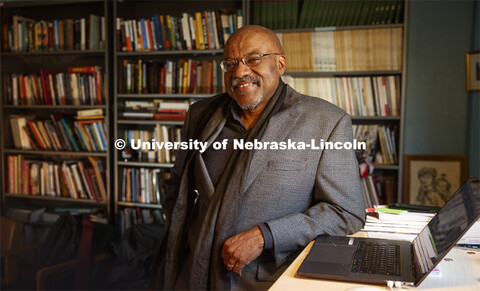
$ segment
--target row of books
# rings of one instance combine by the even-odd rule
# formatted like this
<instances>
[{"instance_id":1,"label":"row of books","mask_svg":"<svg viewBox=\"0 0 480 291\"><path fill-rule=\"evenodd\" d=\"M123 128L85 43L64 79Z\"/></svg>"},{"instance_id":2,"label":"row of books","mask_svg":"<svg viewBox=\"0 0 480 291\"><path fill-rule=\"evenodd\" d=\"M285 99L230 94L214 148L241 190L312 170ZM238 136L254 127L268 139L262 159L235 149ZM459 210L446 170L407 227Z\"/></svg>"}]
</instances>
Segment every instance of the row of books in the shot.
<instances>
[{"instance_id":1,"label":"row of books","mask_svg":"<svg viewBox=\"0 0 480 291\"><path fill-rule=\"evenodd\" d=\"M31 159L21 155L9 155L7 158L7 190L9 194L50 196L53 197L65 197L77 199L85 199L94 200L95 202L106 201L105 164L99 158L89 157L88 160L78 160L58 162Z\"/></svg>"},{"instance_id":2,"label":"row of books","mask_svg":"<svg viewBox=\"0 0 480 291\"><path fill-rule=\"evenodd\" d=\"M163 185L164 180L169 179L170 173L161 170L161 169L125 167L124 166L122 174L122 187L120 201L127 202L133 202L151 204L162 204L164 192Z\"/></svg>"},{"instance_id":3,"label":"row of books","mask_svg":"<svg viewBox=\"0 0 480 291\"><path fill-rule=\"evenodd\" d=\"M150 224L152 223L163 224L165 220L165 216L160 209L145 209L126 207L119 211L118 212L118 217L119 235L121 236L124 232L130 228L135 225L144 224Z\"/></svg>"},{"instance_id":4,"label":"row of books","mask_svg":"<svg viewBox=\"0 0 480 291\"><path fill-rule=\"evenodd\" d=\"M282 76L282 80L301 93L321 98L334 104L341 108L349 114L353 116L400 116L400 75L391 75L389 76L346 77L322 78L300 78L288 76Z\"/></svg>"},{"instance_id":5,"label":"row of books","mask_svg":"<svg viewBox=\"0 0 480 291\"><path fill-rule=\"evenodd\" d=\"M147 162L167 163L171 163L175 162L176 155L176 151L167 147L158 148L156 143L173 142L181 142L181 128L178 126L171 126L156 124L154 131L144 130L125 130L118 136L125 141L126 145L125 149L121 152L121 158L124 160ZM140 149L143 142L149 142L151 145L155 144L155 148L152 146L151 149ZM131 143L132 139L135 143Z\"/></svg>"},{"instance_id":6,"label":"row of books","mask_svg":"<svg viewBox=\"0 0 480 291\"><path fill-rule=\"evenodd\" d=\"M372 208L376 205L388 205L396 200L396 181L395 177L385 175L373 174L366 177L361 178L361 182L363 193L364 200L366 208Z\"/></svg>"},{"instance_id":7,"label":"row of books","mask_svg":"<svg viewBox=\"0 0 480 291\"><path fill-rule=\"evenodd\" d=\"M49 120L35 120L35 116L26 116L10 115L9 117L15 148L29 150L33 149L38 150L70 151L71 152L105 152L107 149L107 136L103 116L95 116L91 119L82 120L82 116L75 119L71 116L67 116L52 114ZM97 119L97 117L101 117L102 119Z\"/></svg>"},{"instance_id":8,"label":"row of books","mask_svg":"<svg viewBox=\"0 0 480 291\"><path fill-rule=\"evenodd\" d=\"M284 51L286 56L289 61L288 72L342 71L361 71L384 70L401 70L402 66L403 28L382 28L380 29L369 29L326 31L286 33L277 33L283 45Z\"/></svg>"},{"instance_id":9,"label":"row of books","mask_svg":"<svg viewBox=\"0 0 480 291\"><path fill-rule=\"evenodd\" d=\"M404 0L378 0L374 1L352 0L339 1L319 0L306 0L302 1L292 0L264 1L260 0L253 0L253 23L273 29L287 29L302 28L350 26L401 23L403 19Z\"/></svg>"},{"instance_id":10,"label":"row of books","mask_svg":"<svg viewBox=\"0 0 480 291\"><path fill-rule=\"evenodd\" d=\"M105 48L106 44L106 28L105 17L91 14L88 17L75 19L70 18L50 21L38 20L16 15L12 17L11 25L3 24L3 51L22 52L38 52L53 51L76 50L96 50Z\"/></svg>"},{"instance_id":11,"label":"row of books","mask_svg":"<svg viewBox=\"0 0 480 291\"><path fill-rule=\"evenodd\" d=\"M194 101L184 100L172 101L160 100L156 100L150 101L145 101L127 100L124 104L124 110L120 114L120 116L126 119L145 119L167 121L184 121L186 117L186 114L189 108Z\"/></svg>"},{"instance_id":12,"label":"row of books","mask_svg":"<svg viewBox=\"0 0 480 291\"><path fill-rule=\"evenodd\" d=\"M353 138L360 142L366 142L366 150L357 151L357 156L360 157L365 158L367 162L379 165L394 165L398 164L397 145L397 129L395 125L387 126L381 126L374 124L376 125L353 125Z\"/></svg>"},{"instance_id":13,"label":"row of books","mask_svg":"<svg viewBox=\"0 0 480 291\"><path fill-rule=\"evenodd\" d=\"M149 93L172 94L194 94L222 92L224 89L223 74L220 67L215 60L211 61L204 60L198 61L190 59L186 60L182 59L178 60L167 60L164 62L150 60L146 61L139 60L135 61L124 60L121 73L123 78L119 88L120 92L130 94L144 94Z\"/></svg>"},{"instance_id":14,"label":"row of books","mask_svg":"<svg viewBox=\"0 0 480 291\"><path fill-rule=\"evenodd\" d=\"M138 20L117 18L116 21L117 51L130 52L138 52L168 50L207 50L222 49L229 36L237 29L243 26L243 20L242 11L231 12L226 10L210 11L205 11L201 12L197 12L192 15L183 12L181 17L156 14L149 18L143 18Z\"/></svg>"},{"instance_id":15,"label":"row of books","mask_svg":"<svg viewBox=\"0 0 480 291\"><path fill-rule=\"evenodd\" d=\"M69 67L67 73L58 73L41 69L39 73L29 74L12 74L6 75L7 103L14 105L96 105L105 104L104 82L100 67L94 66L87 66L83 67Z\"/></svg>"}]
</instances>

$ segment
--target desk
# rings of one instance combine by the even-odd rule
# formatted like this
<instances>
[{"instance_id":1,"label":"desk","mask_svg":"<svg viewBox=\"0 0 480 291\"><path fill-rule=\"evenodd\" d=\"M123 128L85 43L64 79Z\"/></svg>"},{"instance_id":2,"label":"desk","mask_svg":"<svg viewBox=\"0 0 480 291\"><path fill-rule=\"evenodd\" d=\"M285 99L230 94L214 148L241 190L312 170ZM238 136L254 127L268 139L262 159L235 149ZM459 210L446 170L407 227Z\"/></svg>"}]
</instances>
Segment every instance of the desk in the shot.
<instances>
[{"instance_id":1,"label":"desk","mask_svg":"<svg viewBox=\"0 0 480 291\"><path fill-rule=\"evenodd\" d=\"M451 260L443 260L438 264L441 274L437 275L432 273L423 281L417 289L422 290L453 290L457 291L472 290L480 291L480 252L472 252L457 248L454 248L444 257ZM358 283L351 283L327 280L300 278L296 277L297 270L311 249L313 242L311 242L300 254L296 259L279 278L269 290L273 291L284 290L299 290L303 291L314 290L348 290L355 291L356 287L371 287L372 290L378 290L382 289L387 290L386 286L374 285L369 285ZM409 290L407 289L393 288L396 290ZM362 288L362 291L368 290Z\"/></svg>"}]
</instances>

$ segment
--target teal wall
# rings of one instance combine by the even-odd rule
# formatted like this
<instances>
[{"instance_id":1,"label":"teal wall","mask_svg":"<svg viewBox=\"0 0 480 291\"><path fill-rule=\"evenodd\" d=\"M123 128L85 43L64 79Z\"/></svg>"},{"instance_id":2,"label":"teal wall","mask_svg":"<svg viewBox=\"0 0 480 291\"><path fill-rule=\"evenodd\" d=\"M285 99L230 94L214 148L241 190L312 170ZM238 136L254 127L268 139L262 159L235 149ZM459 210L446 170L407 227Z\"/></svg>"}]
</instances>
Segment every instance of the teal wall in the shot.
<instances>
[{"instance_id":1,"label":"teal wall","mask_svg":"<svg viewBox=\"0 0 480 291\"><path fill-rule=\"evenodd\" d=\"M462 155L471 153L472 131L472 122L476 119L471 117L471 94L466 93L466 67L465 54L472 50L472 40L476 10L475 1L438 1L412 0L408 3L406 98L405 102L404 154L431 154Z\"/></svg>"}]
</instances>

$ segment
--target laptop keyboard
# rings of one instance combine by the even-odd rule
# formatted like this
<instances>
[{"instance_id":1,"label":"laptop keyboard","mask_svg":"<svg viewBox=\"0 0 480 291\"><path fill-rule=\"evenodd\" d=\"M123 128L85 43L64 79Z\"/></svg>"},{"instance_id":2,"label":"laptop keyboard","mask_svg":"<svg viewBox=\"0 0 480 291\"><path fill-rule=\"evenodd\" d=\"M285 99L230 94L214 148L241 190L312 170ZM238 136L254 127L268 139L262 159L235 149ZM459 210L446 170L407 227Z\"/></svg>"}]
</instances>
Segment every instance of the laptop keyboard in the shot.
<instances>
[{"instance_id":1,"label":"laptop keyboard","mask_svg":"<svg viewBox=\"0 0 480 291\"><path fill-rule=\"evenodd\" d=\"M383 275L400 276L400 245L381 243L376 243L360 241L357 246L352 265L351 272L358 273L374 274Z\"/></svg>"}]
</instances>

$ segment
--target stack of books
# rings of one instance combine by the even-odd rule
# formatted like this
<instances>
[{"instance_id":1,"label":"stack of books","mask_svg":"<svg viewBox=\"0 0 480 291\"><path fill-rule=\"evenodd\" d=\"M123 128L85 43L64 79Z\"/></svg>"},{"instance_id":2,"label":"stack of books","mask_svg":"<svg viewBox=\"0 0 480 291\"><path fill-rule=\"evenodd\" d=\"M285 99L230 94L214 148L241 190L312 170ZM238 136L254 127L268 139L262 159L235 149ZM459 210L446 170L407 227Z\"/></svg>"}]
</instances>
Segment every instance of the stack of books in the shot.
<instances>
[{"instance_id":1,"label":"stack of books","mask_svg":"<svg viewBox=\"0 0 480 291\"><path fill-rule=\"evenodd\" d=\"M172 101L158 100L154 100L153 102L147 101L125 101L124 111L120 114L122 118L129 119L146 119L164 121L179 121L183 122L186 118L186 114L191 104L191 102L187 100Z\"/></svg>"}]
</instances>

